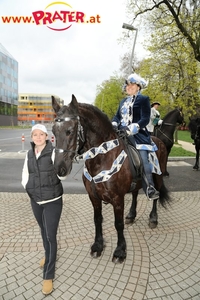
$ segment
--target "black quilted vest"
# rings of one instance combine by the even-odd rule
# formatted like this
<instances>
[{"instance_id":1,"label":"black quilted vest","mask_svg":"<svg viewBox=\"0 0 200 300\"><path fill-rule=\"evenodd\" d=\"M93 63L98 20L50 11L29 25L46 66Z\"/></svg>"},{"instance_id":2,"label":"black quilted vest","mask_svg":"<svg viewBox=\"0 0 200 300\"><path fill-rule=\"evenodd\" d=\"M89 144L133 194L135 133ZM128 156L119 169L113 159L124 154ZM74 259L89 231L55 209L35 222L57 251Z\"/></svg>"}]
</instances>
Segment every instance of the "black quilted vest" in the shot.
<instances>
[{"instance_id":1,"label":"black quilted vest","mask_svg":"<svg viewBox=\"0 0 200 300\"><path fill-rule=\"evenodd\" d=\"M28 151L28 165L29 177L28 181L26 185L26 190L28 194L31 199L37 202L53 199L57 197L62 196L63 192L63 188L62 184L55 171L53 163L51 159L53 148L51 143L48 139L45 147L42 151L38 159L37 160L34 151L34 144L35 143L31 142L32 149Z\"/></svg>"}]
</instances>

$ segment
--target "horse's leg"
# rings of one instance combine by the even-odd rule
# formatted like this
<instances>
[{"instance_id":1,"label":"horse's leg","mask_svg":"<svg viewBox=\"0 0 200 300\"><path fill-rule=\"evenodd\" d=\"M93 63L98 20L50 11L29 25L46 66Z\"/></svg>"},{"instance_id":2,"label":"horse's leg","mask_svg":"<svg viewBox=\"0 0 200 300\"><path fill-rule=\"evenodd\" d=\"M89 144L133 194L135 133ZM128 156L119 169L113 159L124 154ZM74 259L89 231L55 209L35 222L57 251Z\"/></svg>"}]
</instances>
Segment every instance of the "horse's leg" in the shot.
<instances>
[{"instance_id":1,"label":"horse's leg","mask_svg":"<svg viewBox=\"0 0 200 300\"><path fill-rule=\"evenodd\" d=\"M166 168L166 171L162 174L164 175L162 176L169 177L169 172L167 170Z\"/></svg>"},{"instance_id":2,"label":"horse's leg","mask_svg":"<svg viewBox=\"0 0 200 300\"><path fill-rule=\"evenodd\" d=\"M117 246L113 254L113 259L111 260L115 263L121 263L125 260L126 256L126 243L123 231L124 231L124 219L123 221L124 213L124 199L122 204L122 199L118 200L120 201L114 201L113 210L114 208L115 222L115 226L117 233L118 238L117 245Z\"/></svg>"},{"instance_id":3,"label":"horse's leg","mask_svg":"<svg viewBox=\"0 0 200 300\"><path fill-rule=\"evenodd\" d=\"M133 191L132 194L132 202L129 212L126 217L125 219L125 223L127 224L131 224L134 223L137 213L136 208L137 208L137 204L138 190L137 191Z\"/></svg>"},{"instance_id":4,"label":"horse's leg","mask_svg":"<svg viewBox=\"0 0 200 300\"><path fill-rule=\"evenodd\" d=\"M197 154L196 156L195 163L193 167L194 170L198 170L199 167L198 167Z\"/></svg>"},{"instance_id":5,"label":"horse's leg","mask_svg":"<svg viewBox=\"0 0 200 300\"><path fill-rule=\"evenodd\" d=\"M103 250L104 245L103 241L102 226L102 219L103 221L102 212L102 204L101 200L92 198L90 196L90 199L92 203L94 211L94 215L95 233L95 240L92 246L91 247L91 253L90 251L91 256L95 258L101 256L101 254Z\"/></svg>"},{"instance_id":6,"label":"horse's leg","mask_svg":"<svg viewBox=\"0 0 200 300\"><path fill-rule=\"evenodd\" d=\"M196 157L195 165L193 167L194 170L198 170L199 168L199 145L198 147L197 142L195 142Z\"/></svg>"},{"instance_id":7,"label":"horse's leg","mask_svg":"<svg viewBox=\"0 0 200 300\"><path fill-rule=\"evenodd\" d=\"M168 177L169 177L169 173L167 169L167 165L168 157L171 151L171 149L172 147L168 148L167 149L167 155L166 168L165 173L164 171L163 176Z\"/></svg>"},{"instance_id":8,"label":"horse's leg","mask_svg":"<svg viewBox=\"0 0 200 300\"><path fill-rule=\"evenodd\" d=\"M157 227L158 222L157 207L157 200L153 200L153 205L151 213L150 211L149 220L149 227L152 229Z\"/></svg>"}]
</instances>

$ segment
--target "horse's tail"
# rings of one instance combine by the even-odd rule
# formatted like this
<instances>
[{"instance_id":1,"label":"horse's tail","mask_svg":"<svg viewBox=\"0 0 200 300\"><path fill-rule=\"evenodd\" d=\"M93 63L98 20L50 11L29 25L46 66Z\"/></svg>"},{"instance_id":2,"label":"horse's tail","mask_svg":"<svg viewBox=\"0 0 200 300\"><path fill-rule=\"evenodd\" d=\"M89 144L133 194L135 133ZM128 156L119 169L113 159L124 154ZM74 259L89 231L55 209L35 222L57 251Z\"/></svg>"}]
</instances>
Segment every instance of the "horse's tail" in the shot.
<instances>
[{"instance_id":1,"label":"horse's tail","mask_svg":"<svg viewBox=\"0 0 200 300\"><path fill-rule=\"evenodd\" d=\"M165 209L168 203L169 205L172 200L172 198L171 198L168 190L164 184L163 182L162 185L159 191L160 193L159 202Z\"/></svg>"}]
</instances>

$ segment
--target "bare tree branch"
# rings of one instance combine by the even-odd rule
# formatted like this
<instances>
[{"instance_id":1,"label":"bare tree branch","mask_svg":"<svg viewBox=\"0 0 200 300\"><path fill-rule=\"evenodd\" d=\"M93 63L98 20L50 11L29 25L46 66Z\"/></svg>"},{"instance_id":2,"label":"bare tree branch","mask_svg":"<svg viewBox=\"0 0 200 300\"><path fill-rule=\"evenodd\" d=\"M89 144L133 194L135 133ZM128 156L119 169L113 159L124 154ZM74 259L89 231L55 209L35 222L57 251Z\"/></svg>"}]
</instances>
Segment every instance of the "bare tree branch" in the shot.
<instances>
[{"instance_id":1,"label":"bare tree branch","mask_svg":"<svg viewBox=\"0 0 200 300\"><path fill-rule=\"evenodd\" d=\"M155 0L146 0L145 8L142 0L140 3L138 0L129 0L133 3L137 4L138 9L135 13L133 20L136 20L140 16L150 13L155 10L161 14L160 19L163 13L167 15L167 11L169 12L171 16L177 27L182 34L188 41L193 50L195 59L200 62L200 0L161 0L163 1ZM164 5L167 9L167 10L163 10ZM132 5L133 9L136 6ZM157 18L156 22L159 21ZM167 20L166 23L167 26Z\"/></svg>"}]
</instances>

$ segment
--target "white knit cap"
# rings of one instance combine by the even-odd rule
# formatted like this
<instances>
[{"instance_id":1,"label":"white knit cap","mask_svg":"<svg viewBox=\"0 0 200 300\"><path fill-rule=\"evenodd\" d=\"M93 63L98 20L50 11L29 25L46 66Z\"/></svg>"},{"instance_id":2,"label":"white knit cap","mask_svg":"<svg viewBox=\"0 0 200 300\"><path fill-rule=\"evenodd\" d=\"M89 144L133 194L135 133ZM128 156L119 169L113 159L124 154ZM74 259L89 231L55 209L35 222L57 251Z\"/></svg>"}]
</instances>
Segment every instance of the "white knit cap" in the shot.
<instances>
[{"instance_id":1,"label":"white knit cap","mask_svg":"<svg viewBox=\"0 0 200 300\"><path fill-rule=\"evenodd\" d=\"M47 130L45 126L41 124L37 124L33 126L31 132L31 133L35 130L37 129L40 130L45 133L48 134Z\"/></svg>"}]
</instances>

